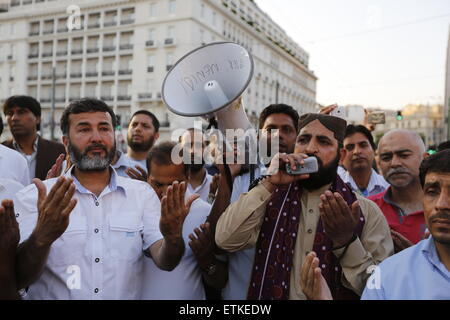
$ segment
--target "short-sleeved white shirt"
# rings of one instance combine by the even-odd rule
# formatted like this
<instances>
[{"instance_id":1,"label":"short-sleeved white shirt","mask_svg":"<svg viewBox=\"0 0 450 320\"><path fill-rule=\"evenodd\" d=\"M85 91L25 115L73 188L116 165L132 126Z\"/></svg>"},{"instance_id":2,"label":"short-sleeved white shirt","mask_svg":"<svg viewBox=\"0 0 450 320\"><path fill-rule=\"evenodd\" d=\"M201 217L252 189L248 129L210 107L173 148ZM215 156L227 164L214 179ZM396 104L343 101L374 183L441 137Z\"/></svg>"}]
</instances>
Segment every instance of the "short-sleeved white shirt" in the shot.
<instances>
[{"instance_id":1,"label":"short-sleeved white shirt","mask_svg":"<svg viewBox=\"0 0 450 320\"><path fill-rule=\"evenodd\" d=\"M16 181L25 186L29 185L31 180L30 179L28 164L26 160L20 153L5 146L0 144L0 178L9 179Z\"/></svg>"},{"instance_id":2,"label":"short-sleeved white shirt","mask_svg":"<svg viewBox=\"0 0 450 320\"><path fill-rule=\"evenodd\" d=\"M151 259L146 259L144 265L144 276L143 280L144 284L142 300L205 300L205 295L201 271L198 266L197 261L191 249L188 244L190 240L188 237L191 233L195 235L194 229L205 223L206 219L210 212L211 206L207 203L199 198L193 202L189 213L183 225L183 238L186 246L184 254L178 266L170 272L160 270ZM187 197L191 194L187 192Z\"/></svg>"},{"instance_id":3,"label":"short-sleeved white shirt","mask_svg":"<svg viewBox=\"0 0 450 320\"><path fill-rule=\"evenodd\" d=\"M110 183L98 197L86 189L75 179L76 191L74 197L79 201L70 215L70 223L64 234L53 243L43 272L39 279L29 287L26 299L78 299L82 300L93 299L140 299L142 287L142 270L145 257L143 251L162 238L159 228L160 212L160 202L155 192L147 183L121 177L112 169ZM33 184L18 192L14 200L16 213L19 224L22 242L28 239L36 224L38 214L36 206L37 200L37 189ZM48 193L57 179L44 180ZM64 176L71 177L72 168Z\"/></svg>"}]
</instances>

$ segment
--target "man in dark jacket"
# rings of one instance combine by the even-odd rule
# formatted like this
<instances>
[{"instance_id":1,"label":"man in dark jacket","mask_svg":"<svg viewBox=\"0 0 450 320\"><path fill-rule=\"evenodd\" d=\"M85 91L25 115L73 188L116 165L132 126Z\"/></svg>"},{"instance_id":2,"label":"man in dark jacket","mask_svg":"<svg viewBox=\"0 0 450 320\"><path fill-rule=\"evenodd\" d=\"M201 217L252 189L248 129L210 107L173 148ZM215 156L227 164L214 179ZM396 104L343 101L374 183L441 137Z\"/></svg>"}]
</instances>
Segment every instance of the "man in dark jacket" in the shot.
<instances>
[{"instance_id":1,"label":"man in dark jacket","mask_svg":"<svg viewBox=\"0 0 450 320\"><path fill-rule=\"evenodd\" d=\"M59 155L66 153L64 146L60 143L55 142L44 139L37 133L40 129L41 115L41 108L40 103L30 96L11 96L4 103L3 109L6 119L11 131L13 138L2 143L6 146L16 150L24 156L28 163L31 179L36 177L42 180L46 178L47 173L55 162Z\"/></svg>"}]
</instances>

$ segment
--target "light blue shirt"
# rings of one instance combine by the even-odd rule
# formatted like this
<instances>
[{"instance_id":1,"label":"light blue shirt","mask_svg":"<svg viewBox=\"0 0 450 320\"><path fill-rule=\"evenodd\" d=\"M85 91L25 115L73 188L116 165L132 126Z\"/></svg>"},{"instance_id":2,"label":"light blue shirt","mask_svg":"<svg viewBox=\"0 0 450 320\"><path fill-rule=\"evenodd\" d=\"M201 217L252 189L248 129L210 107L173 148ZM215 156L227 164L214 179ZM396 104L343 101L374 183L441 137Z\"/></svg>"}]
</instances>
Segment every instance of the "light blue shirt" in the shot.
<instances>
[{"instance_id":1,"label":"light blue shirt","mask_svg":"<svg viewBox=\"0 0 450 320\"><path fill-rule=\"evenodd\" d=\"M388 258L379 265L379 270L374 273L369 279L361 299L364 300L450 300L450 273L440 260L437 253L433 238L423 240L414 246L404 250L397 254ZM380 279L378 287L376 277Z\"/></svg>"},{"instance_id":2,"label":"light blue shirt","mask_svg":"<svg viewBox=\"0 0 450 320\"><path fill-rule=\"evenodd\" d=\"M389 187L389 183L380 175L373 169L367 188L363 190L359 189L356 183L351 175L349 171L345 171L342 167L338 172L342 180L346 183L350 184L354 192L359 194L364 197L367 197L378 194L384 191Z\"/></svg>"}]
</instances>

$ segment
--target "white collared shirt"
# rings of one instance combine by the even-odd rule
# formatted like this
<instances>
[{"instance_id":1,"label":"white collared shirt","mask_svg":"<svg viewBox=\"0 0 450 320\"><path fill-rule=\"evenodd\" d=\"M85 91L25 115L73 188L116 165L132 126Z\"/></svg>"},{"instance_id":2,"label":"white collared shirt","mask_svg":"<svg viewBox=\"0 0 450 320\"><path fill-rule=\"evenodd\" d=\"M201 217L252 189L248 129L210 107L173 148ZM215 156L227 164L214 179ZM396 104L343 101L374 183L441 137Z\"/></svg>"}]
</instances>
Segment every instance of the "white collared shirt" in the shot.
<instances>
[{"instance_id":1,"label":"white collared shirt","mask_svg":"<svg viewBox=\"0 0 450 320\"><path fill-rule=\"evenodd\" d=\"M350 184L354 192L359 194L364 197L368 197L382 192L386 190L389 186L389 183L380 175L372 168L372 173L367 187L364 192L360 190L354 180L349 171L343 171L339 173L339 170L338 172L342 180L346 183Z\"/></svg>"},{"instance_id":2,"label":"white collared shirt","mask_svg":"<svg viewBox=\"0 0 450 320\"><path fill-rule=\"evenodd\" d=\"M0 144L0 178L9 179L13 180L25 186L30 184L29 168L28 167L27 162L24 158L20 153L5 146Z\"/></svg>"},{"instance_id":3,"label":"white collared shirt","mask_svg":"<svg viewBox=\"0 0 450 320\"><path fill-rule=\"evenodd\" d=\"M207 203L210 189L210 185L212 181L213 177L206 172L205 176L202 182L199 186L194 189L190 183L188 185L188 190L191 194L196 193L194 194L199 194L201 199Z\"/></svg>"},{"instance_id":4,"label":"white collared shirt","mask_svg":"<svg viewBox=\"0 0 450 320\"><path fill-rule=\"evenodd\" d=\"M192 232L195 236L194 229L205 223L206 219L210 212L211 205L201 199L196 199L192 205L190 211L183 224L183 237L185 244L185 252L178 266L170 272L160 270L151 259L146 259L144 263L144 276L143 281L144 285L142 299L145 300L205 300L205 294L202 279L202 275L196 259L189 245L189 236ZM188 190L185 197L188 198L191 193Z\"/></svg>"},{"instance_id":5,"label":"white collared shirt","mask_svg":"<svg viewBox=\"0 0 450 320\"><path fill-rule=\"evenodd\" d=\"M246 300L247 298L248 288L250 283L255 253L255 247L249 248L231 253L228 253L229 269L228 282L222 292L224 300ZM236 202L242 193L247 193L251 183L250 178L250 172L235 178L233 185L232 195L230 200L230 204ZM261 165L255 169L255 179L266 173L267 168L265 166Z\"/></svg>"},{"instance_id":6,"label":"white collared shirt","mask_svg":"<svg viewBox=\"0 0 450 320\"><path fill-rule=\"evenodd\" d=\"M21 190L24 186L18 182L17 182L13 180L0 178L0 202L6 199L13 199L14 195Z\"/></svg>"},{"instance_id":7,"label":"white collared shirt","mask_svg":"<svg viewBox=\"0 0 450 320\"><path fill-rule=\"evenodd\" d=\"M112 166L116 171L119 176L127 178L131 178L126 174L125 170L133 166L130 161L128 156L124 153L120 151L118 151L119 155L119 158L117 162L113 165Z\"/></svg>"},{"instance_id":8,"label":"white collared shirt","mask_svg":"<svg viewBox=\"0 0 450 320\"><path fill-rule=\"evenodd\" d=\"M82 300L95 299L137 299L141 297L142 283L142 270L145 257L143 251L162 238L159 228L160 212L160 202L155 192L147 183L120 177L113 169L110 182L98 198L86 189L75 179L76 191L74 197L78 201L76 206L70 215L70 223L63 235L52 244L48 258L42 274L38 280L28 288L27 299L78 299ZM37 189L33 184L17 193L14 201L21 234L21 242L27 240L36 224L38 214L36 206L37 198ZM55 182L56 178L44 181L48 193ZM72 168L64 175L68 177L72 176Z\"/></svg>"},{"instance_id":9,"label":"white collared shirt","mask_svg":"<svg viewBox=\"0 0 450 320\"><path fill-rule=\"evenodd\" d=\"M29 155L23 152L18 143L14 140L13 141L13 147L24 157L27 162L30 177L32 180L35 176L36 168L36 156L37 158L38 143L39 137L38 134L33 144L33 151L31 155Z\"/></svg>"}]
</instances>

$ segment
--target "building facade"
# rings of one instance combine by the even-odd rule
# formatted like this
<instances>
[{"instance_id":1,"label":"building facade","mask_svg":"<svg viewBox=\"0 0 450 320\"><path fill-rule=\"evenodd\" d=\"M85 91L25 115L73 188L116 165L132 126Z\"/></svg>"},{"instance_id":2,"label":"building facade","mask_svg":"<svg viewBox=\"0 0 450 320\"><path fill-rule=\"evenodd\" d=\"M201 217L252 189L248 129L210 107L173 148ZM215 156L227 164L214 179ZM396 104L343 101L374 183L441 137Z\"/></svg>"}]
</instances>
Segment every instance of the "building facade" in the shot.
<instances>
[{"instance_id":1,"label":"building facade","mask_svg":"<svg viewBox=\"0 0 450 320\"><path fill-rule=\"evenodd\" d=\"M255 72L252 81L244 95L246 110L250 119L255 123L261 110L271 103L279 102L294 105L301 114L315 110L316 84L317 78L308 66L309 55L297 44L251 0L77 0L75 9L71 0L2 0L0 7L0 101L14 94L28 94L38 99L43 106L42 123L43 135L49 137L50 131L52 101L55 102L55 119L57 128L63 108L69 101L85 97L95 97L103 100L113 107L125 128L134 110L145 109L154 112L161 121L163 135L176 128L192 126L192 121L176 116L167 110L161 98L161 87L166 73L180 57L203 44L220 41L233 41L247 48L253 55L255 62ZM56 136L61 135L57 129Z\"/></svg>"},{"instance_id":2,"label":"building facade","mask_svg":"<svg viewBox=\"0 0 450 320\"><path fill-rule=\"evenodd\" d=\"M403 120L397 120L397 111L389 110L383 110L386 114L386 123L383 125L377 125L374 134L375 140L378 141L381 136L389 130L398 129L404 129L414 131L420 134L424 141L427 147L435 146L446 140L444 118L444 109L442 105L407 105L402 110Z\"/></svg>"}]
</instances>

